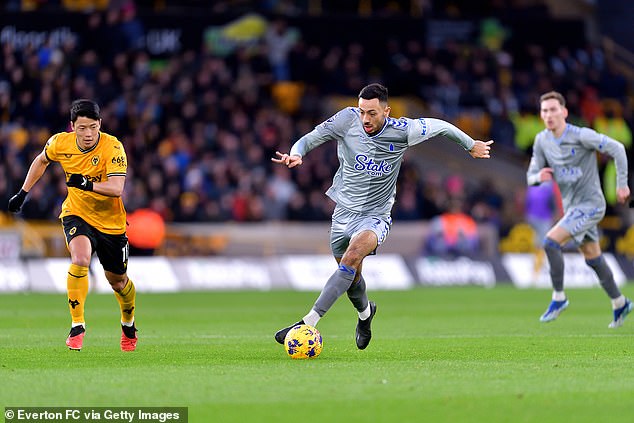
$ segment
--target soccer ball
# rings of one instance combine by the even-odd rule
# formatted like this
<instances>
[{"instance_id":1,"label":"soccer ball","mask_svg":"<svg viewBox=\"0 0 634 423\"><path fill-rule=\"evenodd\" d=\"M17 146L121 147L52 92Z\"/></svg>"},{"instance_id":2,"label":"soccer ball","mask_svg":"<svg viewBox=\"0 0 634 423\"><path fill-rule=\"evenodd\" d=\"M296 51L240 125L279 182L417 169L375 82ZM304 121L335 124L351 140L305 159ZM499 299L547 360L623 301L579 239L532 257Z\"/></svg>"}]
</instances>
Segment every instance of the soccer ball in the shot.
<instances>
[{"instance_id":1,"label":"soccer ball","mask_svg":"<svg viewBox=\"0 0 634 423\"><path fill-rule=\"evenodd\" d=\"M322 337L318 330L312 326L303 324L305 325L297 325L290 329L285 338L284 342L284 346L287 353L292 359L307 359L319 357L323 347Z\"/></svg>"}]
</instances>

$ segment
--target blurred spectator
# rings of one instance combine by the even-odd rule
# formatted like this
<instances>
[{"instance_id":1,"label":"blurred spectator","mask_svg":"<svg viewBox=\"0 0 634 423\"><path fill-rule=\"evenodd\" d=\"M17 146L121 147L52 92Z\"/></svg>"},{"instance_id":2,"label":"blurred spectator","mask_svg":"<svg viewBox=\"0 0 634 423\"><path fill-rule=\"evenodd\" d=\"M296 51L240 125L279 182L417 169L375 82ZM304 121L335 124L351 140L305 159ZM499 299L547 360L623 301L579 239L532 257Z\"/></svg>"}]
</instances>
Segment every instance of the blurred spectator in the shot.
<instances>
[{"instance_id":1,"label":"blurred spectator","mask_svg":"<svg viewBox=\"0 0 634 423\"><path fill-rule=\"evenodd\" d=\"M493 115L490 130L490 138L494 140L496 144L504 145L512 149L515 147L516 133L516 129L506 110L504 109L498 114Z\"/></svg>"},{"instance_id":2,"label":"blurred spectator","mask_svg":"<svg viewBox=\"0 0 634 423\"><path fill-rule=\"evenodd\" d=\"M287 23L284 19L278 18L271 23L267 31L265 36L268 52L268 58L276 81L286 81L291 80L289 61L289 55L292 48L299 41L299 31L295 28L289 28Z\"/></svg>"},{"instance_id":3,"label":"blurred spectator","mask_svg":"<svg viewBox=\"0 0 634 423\"><path fill-rule=\"evenodd\" d=\"M126 50L130 50L141 49L145 47L145 33L143 25L137 16L136 6L133 0L126 0L120 8L120 22L119 29L125 41Z\"/></svg>"},{"instance_id":4,"label":"blurred spectator","mask_svg":"<svg viewBox=\"0 0 634 423\"><path fill-rule=\"evenodd\" d=\"M601 108L598 91L595 87L591 86L587 86L582 89L581 95L580 106L581 116L588 124L592 125L594 121L601 113Z\"/></svg>"},{"instance_id":5,"label":"blurred spectator","mask_svg":"<svg viewBox=\"0 0 634 423\"><path fill-rule=\"evenodd\" d=\"M478 223L487 223L499 229L502 227L502 211L504 202L504 198L498 191L492 179L486 178L480 181L480 185L473 194L470 200L471 206L472 204L470 213Z\"/></svg>"},{"instance_id":6,"label":"blurred spectator","mask_svg":"<svg viewBox=\"0 0 634 423\"><path fill-rule=\"evenodd\" d=\"M453 196L449 198L447 211L436 217L431 220L429 226L429 232L424 243L424 254L435 256L450 256L454 257L465 256L472 257L477 254L479 246L479 238L477 225L474 219L464 212L464 198L457 196Z\"/></svg>"},{"instance_id":7,"label":"blurred spectator","mask_svg":"<svg viewBox=\"0 0 634 423\"><path fill-rule=\"evenodd\" d=\"M267 196L270 201L266 208L267 212L267 218L271 220L285 220L287 216L287 209L291 199L297 191L295 183L291 180L291 173L285 169L280 167L275 167L273 170L273 174L267 182Z\"/></svg>"}]
</instances>

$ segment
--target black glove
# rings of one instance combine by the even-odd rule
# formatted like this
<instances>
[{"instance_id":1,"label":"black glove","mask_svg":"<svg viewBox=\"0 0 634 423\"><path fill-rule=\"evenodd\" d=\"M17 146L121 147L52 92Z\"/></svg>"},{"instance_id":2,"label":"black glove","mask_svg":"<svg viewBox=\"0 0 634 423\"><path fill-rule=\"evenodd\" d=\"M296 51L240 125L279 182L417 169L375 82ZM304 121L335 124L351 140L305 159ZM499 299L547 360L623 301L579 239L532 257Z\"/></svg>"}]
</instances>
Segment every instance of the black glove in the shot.
<instances>
[{"instance_id":1,"label":"black glove","mask_svg":"<svg viewBox=\"0 0 634 423\"><path fill-rule=\"evenodd\" d=\"M68 181L66 182L66 186L78 188L85 191L93 191L93 182L86 177L80 174L71 174Z\"/></svg>"},{"instance_id":2,"label":"black glove","mask_svg":"<svg viewBox=\"0 0 634 423\"><path fill-rule=\"evenodd\" d=\"M13 213L15 213L19 212L24 202L27 195L27 192L21 189L18 193L11 197L8 203L8 210Z\"/></svg>"}]
</instances>

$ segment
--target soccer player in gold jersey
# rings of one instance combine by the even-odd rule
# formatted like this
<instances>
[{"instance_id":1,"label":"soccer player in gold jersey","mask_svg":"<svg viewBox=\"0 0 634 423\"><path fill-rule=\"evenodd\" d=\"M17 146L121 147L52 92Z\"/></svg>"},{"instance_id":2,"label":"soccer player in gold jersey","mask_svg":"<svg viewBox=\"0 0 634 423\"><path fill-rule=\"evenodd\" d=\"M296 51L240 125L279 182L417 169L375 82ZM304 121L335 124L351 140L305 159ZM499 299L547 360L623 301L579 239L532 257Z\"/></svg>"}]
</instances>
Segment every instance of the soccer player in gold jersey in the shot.
<instances>
[{"instance_id":1,"label":"soccer player in gold jersey","mask_svg":"<svg viewBox=\"0 0 634 423\"><path fill-rule=\"evenodd\" d=\"M84 306L88 291L88 274L92 254L96 252L111 286L120 305L122 332L120 344L122 351L132 351L136 349L137 339L134 318L136 292L134 284L127 276L128 253L129 249L126 233L126 213L121 197L123 192L127 168L127 159L122 143L115 137L100 131L101 122L99 105L90 100L80 99L73 102L70 109L71 132L64 132L53 135L47 142L43 150L32 162L20 191L9 200L8 209L14 213L19 211L29 191L42 176L51 161L59 162L67 177L68 195L63 203L60 216L71 259L67 277L68 304L73 324L65 344L72 350L81 350L86 329Z\"/></svg>"}]
</instances>

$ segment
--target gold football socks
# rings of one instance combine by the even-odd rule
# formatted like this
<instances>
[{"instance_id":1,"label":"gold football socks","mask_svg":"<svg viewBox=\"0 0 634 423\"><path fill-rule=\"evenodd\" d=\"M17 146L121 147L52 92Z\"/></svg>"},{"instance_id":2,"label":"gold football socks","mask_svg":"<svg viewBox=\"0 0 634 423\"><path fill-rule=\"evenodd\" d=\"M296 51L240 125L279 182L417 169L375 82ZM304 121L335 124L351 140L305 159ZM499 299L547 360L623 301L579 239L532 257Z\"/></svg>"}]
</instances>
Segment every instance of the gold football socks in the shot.
<instances>
[{"instance_id":1,"label":"gold football socks","mask_svg":"<svg viewBox=\"0 0 634 423\"><path fill-rule=\"evenodd\" d=\"M120 304L121 314L121 320L122 324L126 324L130 327L134 321L134 315L136 292L135 287L131 279L128 279L128 281L124 288L119 292L115 292L115 296Z\"/></svg>"},{"instance_id":2,"label":"gold football socks","mask_svg":"<svg viewBox=\"0 0 634 423\"><path fill-rule=\"evenodd\" d=\"M84 313L84 305L87 295L89 286L88 277L89 268L88 267L71 264L68 271L67 280L67 288L69 309L72 317L73 326L80 323L84 324L85 320Z\"/></svg>"}]
</instances>

